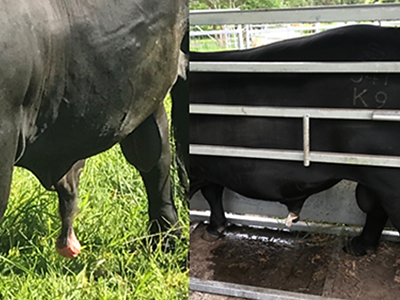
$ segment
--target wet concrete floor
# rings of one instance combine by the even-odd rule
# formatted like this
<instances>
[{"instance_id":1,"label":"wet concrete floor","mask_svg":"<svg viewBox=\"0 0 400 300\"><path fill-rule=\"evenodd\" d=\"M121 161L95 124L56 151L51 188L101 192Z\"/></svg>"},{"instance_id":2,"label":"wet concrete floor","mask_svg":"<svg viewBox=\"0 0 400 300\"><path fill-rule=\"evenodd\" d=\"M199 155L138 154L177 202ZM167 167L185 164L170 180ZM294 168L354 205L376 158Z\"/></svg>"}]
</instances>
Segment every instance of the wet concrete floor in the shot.
<instances>
[{"instance_id":1,"label":"wet concrete floor","mask_svg":"<svg viewBox=\"0 0 400 300\"><path fill-rule=\"evenodd\" d=\"M364 257L352 257L341 250L346 238L331 235L296 233L233 226L229 227L224 238L214 242L204 241L201 236L206 227L201 224L191 233L190 254L190 276L205 280L213 280L275 289L342 299L394 300L400 299L400 278L396 277L400 262L400 244L396 243L382 242L376 254ZM191 292L190 300L206 300L207 295ZM217 300L238 299L221 296Z\"/></svg>"}]
</instances>

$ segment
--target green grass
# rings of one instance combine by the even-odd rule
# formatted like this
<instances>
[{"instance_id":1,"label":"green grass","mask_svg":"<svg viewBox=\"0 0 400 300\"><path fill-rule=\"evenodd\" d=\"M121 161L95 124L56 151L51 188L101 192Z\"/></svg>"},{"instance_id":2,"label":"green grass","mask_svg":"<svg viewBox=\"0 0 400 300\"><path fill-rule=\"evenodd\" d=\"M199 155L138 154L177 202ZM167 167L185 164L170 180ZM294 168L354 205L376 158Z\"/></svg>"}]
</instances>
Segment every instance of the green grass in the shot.
<instances>
[{"instance_id":1,"label":"green grass","mask_svg":"<svg viewBox=\"0 0 400 300\"><path fill-rule=\"evenodd\" d=\"M231 49L227 49L226 47L222 46L217 42L214 41L210 38L203 38L201 39L191 40L190 49L191 51L206 52L224 51L229 50L235 50L235 48L231 46Z\"/></svg>"},{"instance_id":2,"label":"green grass","mask_svg":"<svg viewBox=\"0 0 400 300\"><path fill-rule=\"evenodd\" d=\"M177 299L188 299L189 282L188 265L189 218L187 205L179 193L179 185L175 173L173 178L176 195L175 199L183 232L183 239L178 239L167 233L155 237L159 244L155 250L148 242L150 237L147 210L147 201L143 183L137 171L126 162L118 146L104 153L89 159L81 176L79 207L80 211L75 218L74 227L78 238L83 246L78 258L69 260L58 255L55 250L55 241L59 234L61 224L58 214L58 202L56 193L46 191L32 174L17 167L14 172L10 201L0 232L0 299L55 299L136 299L140 300ZM171 239L176 243L176 250L165 254L162 250L161 242Z\"/></svg>"}]
</instances>

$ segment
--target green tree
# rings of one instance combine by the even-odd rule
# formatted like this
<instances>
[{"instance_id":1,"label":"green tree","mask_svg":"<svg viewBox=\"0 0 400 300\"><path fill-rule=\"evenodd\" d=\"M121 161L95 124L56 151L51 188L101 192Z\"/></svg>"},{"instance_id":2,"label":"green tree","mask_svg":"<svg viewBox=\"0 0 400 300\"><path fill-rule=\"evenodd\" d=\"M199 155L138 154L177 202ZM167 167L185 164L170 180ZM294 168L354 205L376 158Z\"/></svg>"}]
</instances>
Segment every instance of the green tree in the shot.
<instances>
[{"instance_id":1,"label":"green tree","mask_svg":"<svg viewBox=\"0 0 400 300\"><path fill-rule=\"evenodd\" d=\"M339 5L360 4L364 4L368 1L375 1L373 0L284 0L284 6L287 7L293 7L314 6L326 6Z\"/></svg>"},{"instance_id":2,"label":"green tree","mask_svg":"<svg viewBox=\"0 0 400 300\"><path fill-rule=\"evenodd\" d=\"M279 8L283 6L283 1L281 0L248 0L240 7L243 9L259 9L263 8L266 9L275 8Z\"/></svg>"}]
</instances>

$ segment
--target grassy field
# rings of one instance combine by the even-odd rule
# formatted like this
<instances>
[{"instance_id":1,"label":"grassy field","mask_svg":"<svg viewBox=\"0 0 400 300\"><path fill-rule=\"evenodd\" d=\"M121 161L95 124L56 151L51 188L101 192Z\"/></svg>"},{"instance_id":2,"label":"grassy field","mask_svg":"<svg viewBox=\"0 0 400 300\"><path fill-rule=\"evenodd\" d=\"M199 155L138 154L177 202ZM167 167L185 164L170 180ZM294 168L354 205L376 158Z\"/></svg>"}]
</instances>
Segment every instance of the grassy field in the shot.
<instances>
[{"instance_id":1,"label":"grassy field","mask_svg":"<svg viewBox=\"0 0 400 300\"><path fill-rule=\"evenodd\" d=\"M81 177L79 204L80 211L75 220L74 227L83 248L78 258L69 260L58 255L55 250L55 242L58 236L61 224L58 214L58 202L56 193L46 191L32 174L20 168L15 168L9 205L0 232L0 299L36 299L89 299L136 299L140 300L177 299L188 299L189 288L188 265L189 218L187 205L179 195L179 187L176 174L174 175L175 199L180 217L180 224L183 230L183 240L173 237L167 233L155 237L158 242L156 249L146 242L150 239L147 211L147 201L143 183L137 171L124 160L118 145L108 151L88 160ZM174 252L164 253L161 246L162 242L169 238L176 242L176 248Z\"/></svg>"},{"instance_id":2,"label":"grassy field","mask_svg":"<svg viewBox=\"0 0 400 300\"><path fill-rule=\"evenodd\" d=\"M218 51L235 50L232 46L231 49L227 49L226 47L222 46L218 43L209 38L204 38L202 39L196 39L195 41L191 41L190 48L191 51L208 52Z\"/></svg>"}]
</instances>

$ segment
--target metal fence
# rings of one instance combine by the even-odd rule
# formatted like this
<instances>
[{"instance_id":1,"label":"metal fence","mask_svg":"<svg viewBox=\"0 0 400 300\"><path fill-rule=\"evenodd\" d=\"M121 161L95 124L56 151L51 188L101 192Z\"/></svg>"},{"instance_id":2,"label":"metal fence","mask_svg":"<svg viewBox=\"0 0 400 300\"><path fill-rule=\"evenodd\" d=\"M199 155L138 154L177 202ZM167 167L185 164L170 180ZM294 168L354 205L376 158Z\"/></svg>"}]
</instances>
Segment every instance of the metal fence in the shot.
<instances>
[{"instance_id":1,"label":"metal fence","mask_svg":"<svg viewBox=\"0 0 400 300\"><path fill-rule=\"evenodd\" d=\"M215 24L246 24L255 23L264 24L266 19L270 24L295 23L344 22L348 20L359 21L367 20L380 22L384 20L395 20L400 19L400 4L387 4L385 5L366 5L277 10L257 11L242 11L198 13L191 14L190 21L192 25ZM250 114L261 115L265 117L277 116L281 117L294 116L304 119L303 126L305 141L308 134L309 118L360 118L375 121L399 121L400 111L394 110L389 111L359 110L355 111L335 109L331 110L315 108L273 108L269 107L259 108L254 112L251 107L236 107L201 105L191 105L190 110L192 114L198 113L239 115ZM398 62L392 63L329 64L313 63L278 63L245 64L235 63L228 64L214 63L191 63L190 67L191 71L262 72L357 72L386 73L391 72L400 73L400 66ZM364 224L365 216L358 208L354 200L354 183L345 181L338 186L311 197L305 204L302 211L302 218L317 221L360 225ZM215 293L224 295L245 297L249 299L328 299L322 297L277 291L217 282L201 282L195 278L191 278L191 290ZM248 199L228 190L224 194L224 204L225 210L234 213L241 213L271 216L285 217L287 212L285 207L277 203ZM265 152L256 154L253 149L238 149L222 147L191 145L190 154L241 156L249 157L262 156L263 158L288 159L280 150L278 155ZM278 227L284 223L273 219L259 218L247 215L243 216L228 215L228 221L241 224ZM390 162L392 167L400 167L400 157L382 157L366 156L358 160L358 163L386 164ZM306 165L311 161L317 160L305 143L303 153L292 154ZM205 210L209 207L198 194L191 201L191 209ZM303 222L296 230L321 231L321 225L315 226ZM204 219L208 215L198 211L191 211L191 218ZM347 228L342 226L338 227L329 226L329 232L339 233ZM398 233L389 232L387 236L398 241ZM330 156L328 163L336 163L334 158ZM345 163L341 157L337 163Z\"/></svg>"},{"instance_id":2,"label":"metal fence","mask_svg":"<svg viewBox=\"0 0 400 300\"><path fill-rule=\"evenodd\" d=\"M286 39L299 37L321 32L327 30L358 23L360 22L350 21L348 22L340 22L331 24L318 22L309 24L252 24L222 25L219 29L211 30L204 30L198 25L193 26L190 34L192 47L200 47L203 43L216 49L237 50L247 49L269 44ZM400 21L367 21L361 23L390 27L400 27Z\"/></svg>"},{"instance_id":3,"label":"metal fence","mask_svg":"<svg viewBox=\"0 0 400 300\"><path fill-rule=\"evenodd\" d=\"M254 12L242 11L238 9L213 11L191 11L191 44L195 47L199 47L204 39L208 39L209 46L214 48L225 49L243 49L250 48L267 44L285 39L303 36L359 22L367 23L384 26L400 26L400 22L396 20L396 5L386 5L383 7L380 5L375 5L378 9L373 8L373 13L370 13L371 6L357 5L359 6L347 6L343 11L343 7L330 7L329 9L339 14L343 13L350 18L340 21L333 21L338 20L337 16L333 17L328 15L325 19L326 12L325 8L311 8L259 11ZM214 26L213 30L203 30L200 25L204 25L210 18ZM238 15L243 15L242 20L247 21L242 23L235 23L236 19ZM214 20L218 17L222 17L228 23L223 24ZM249 20L248 15L259 16L256 20ZM300 13L303 21L296 17L296 13ZM275 14L280 14L284 18L274 18ZM288 13L293 13L294 18L287 16ZM321 14L322 18L320 18L315 14ZM379 15L374 16L375 12ZM268 23L264 22L268 19ZM262 22L257 20L262 19ZM306 22L303 20L310 20Z\"/></svg>"},{"instance_id":4,"label":"metal fence","mask_svg":"<svg viewBox=\"0 0 400 300\"><path fill-rule=\"evenodd\" d=\"M190 21L191 25L218 24L234 24L265 23L265 19L272 24L293 23L344 22L348 20L361 21L373 21L377 22L398 20L400 15L400 4L382 4L380 5L363 5L271 10L259 11L198 12L191 14ZM190 71L225 72L297 72L344 73L348 72L389 73L400 73L400 62L335 63L241 63L191 62ZM305 143L304 152L288 153L281 150L277 152L267 149L260 150L225 147L191 145L190 154L247 157L261 157L267 159L302 160L306 165L313 161L332 163L339 163L364 164L380 166L400 167L400 157L388 157L365 155L357 155L354 160L355 154L320 153L312 152ZM331 203L339 202L331 198L326 199L328 192L315 196L322 205L311 205L303 210L311 220L361 225L364 223L364 215L356 207L353 194L354 185L343 182L341 187L336 187L334 194L341 194L345 193L337 207L333 208ZM257 115L261 112L266 117L298 117L304 119L304 136L307 141L308 123L309 118L336 118L339 114L340 118L358 119L362 118L372 120L399 121L400 112L396 110L380 110L376 111L362 110L353 111L349 110L342 110L291 108L276 108L266 107L261 109L257 107ZM246 213L263 212L283 217L279 204L246 199L235 194L228 193L229 201L225 201L228 211L236 213ZM238 111L249 113L252 107L221 107L209 105L191 105L190 109L191 113L226 114L239 115ZM332 209L336 210L343 206L351 208L341 216L337 215L332 218L327 217L327 210ZM198 195L191 203L191 208L205 209L204 201ZM306 203L317 204L312 199ZM343 189L343 185L352 187Z\"/></svg>"}]
</instances>

